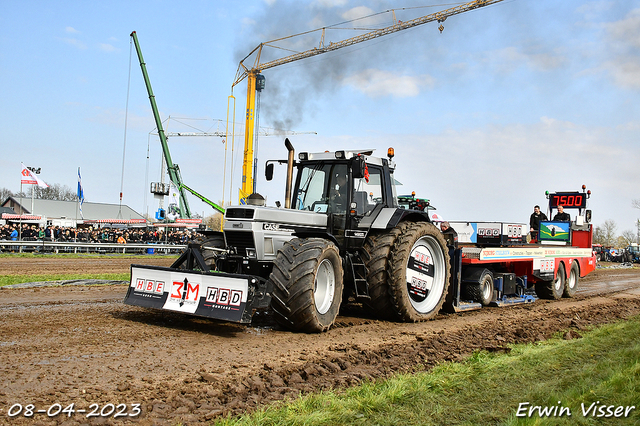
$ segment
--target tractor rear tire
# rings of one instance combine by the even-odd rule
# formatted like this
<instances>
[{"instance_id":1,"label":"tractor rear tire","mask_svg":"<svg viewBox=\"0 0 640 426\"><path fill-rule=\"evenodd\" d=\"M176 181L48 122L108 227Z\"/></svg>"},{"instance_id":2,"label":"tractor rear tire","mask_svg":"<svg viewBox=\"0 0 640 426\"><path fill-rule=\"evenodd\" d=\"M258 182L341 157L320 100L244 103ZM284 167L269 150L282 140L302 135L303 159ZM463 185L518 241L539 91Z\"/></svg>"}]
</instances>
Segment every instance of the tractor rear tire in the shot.
<instances>
[{"instance_id":1,"label":"tractor rear tire","mask_svg":"<svg viewBox=\"0 0 640 426\"><path fill-rule=\"evenodd\" d=\"M446 298L449 287L450 271L450 259L446 243L442 234L432 223L424 222L410 224L395 241L390 250L388 265L388 273L395 312L401 320L408 322L414 322L432 319L440 310Z\"/></svg>"},{"instance_id":2,"label":"tractor rear tire","mask_svg":"<svg viewBox=\"0 0 640 426\"><path fill-rule=\"evenodd\" d=\"M269 280L273 285L272 306L276 321L282 326L291 330L309 333L317 333L327 331L334 323L341 304L343 289L343 275L342 260L337 247L330 241L320 238L295 238L288 242L278 251Z\"/></svg>"},{"instance_id":3,"label":"tractor rear tire","mask_svg":"<svg viewBox=\"0 0 640 426\"><path fill-rule=\"evenodd\" d=\"M542 299L546 299L557 300L561 298L564 292L566 279L564 264L560 263L558 267L557 274L555 279L550 281L540 281L536 282L535 286L535 290L538 297Z\"/></svg>"},{"instance_id":4,"label":"tractor rear tire","mask_svg":"<svg viewBox=\"0 0 640 426\"><path fill-rule=\"evenodd\" d=\"M463 287L464 298L479 303L483 306L488 306L493 299L494 289L493 275L489 270L485 269L483 272L479 282L469 283L465 283Z\"/></svg>"},{"instance_id":5,"label":"tractor rear tire","mask_svg":"<svg viewBox=\"0 0 640 426\"><path fill-rule=\"evenodd\" d=\"M391 247L397 238L412 222L402 222L394 228L383 233L373 234L370 233L365 241L363 249L363 260L365 264L367 272L367 280L370 299L364 302L365 307L373 314L381 319L390 320L399 320L393 302L390 285L388 271L388 266L389 254Z\"/></svg>"},{"instance_id":6,"label":"tractor rear tire","mask_svg":"<svg viewBox=\"0 0 640 426\"><path fill-rule=\"evenodd\" d=\"M576 293L578 287L579 275L579 268L577 262L573 260L569 274L566 281L563 293L563 297L570 298L574 297Z\"/></svg>"}]
</instances>

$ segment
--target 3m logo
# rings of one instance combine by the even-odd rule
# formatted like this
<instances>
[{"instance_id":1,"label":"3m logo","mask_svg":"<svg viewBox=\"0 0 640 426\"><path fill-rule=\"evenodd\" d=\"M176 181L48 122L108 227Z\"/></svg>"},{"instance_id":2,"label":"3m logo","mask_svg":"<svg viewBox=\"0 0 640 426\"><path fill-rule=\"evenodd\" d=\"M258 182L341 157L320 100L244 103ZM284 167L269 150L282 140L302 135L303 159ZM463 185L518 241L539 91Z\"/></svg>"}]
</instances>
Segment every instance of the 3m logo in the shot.
<instances>
[{"instance_id":1,"label":"3m logo","mask_svg":"<svg viewBox=\"0 0 640 426\"><path fill-rule=\"evenodd\" d=\"M172 290L170 296L172 299L176 299L180 300L180 307L185 303L197 303L199 295L200 283L191 283L185 278L183 282L177 281L172 282Z\"/></svg>"},{"instance_id":2,"label":"3m logo","mask_svg":"<svg viewBox=\"0 0 640 426\"><path fill-rule=\"evenodd\" d=\"M228 306L239 307L242 301L243 292L240 290L236 290L226 289L215 287L208 287L207 289L206 302L213 303L217 305L224 306Z\"/></svg>"},{"instance_id":3,"label":"3m logo","mask_svg":"<svg viewBox=\"0 0 640 426\"><path fill-rule=\"evenodd\" d=\"M136 291L140 291L145 293L158 294L162 294L164 290L164 281L160 281L150 280L142 278L137 278L135 288Z\"/></svg>"}]
</instances>

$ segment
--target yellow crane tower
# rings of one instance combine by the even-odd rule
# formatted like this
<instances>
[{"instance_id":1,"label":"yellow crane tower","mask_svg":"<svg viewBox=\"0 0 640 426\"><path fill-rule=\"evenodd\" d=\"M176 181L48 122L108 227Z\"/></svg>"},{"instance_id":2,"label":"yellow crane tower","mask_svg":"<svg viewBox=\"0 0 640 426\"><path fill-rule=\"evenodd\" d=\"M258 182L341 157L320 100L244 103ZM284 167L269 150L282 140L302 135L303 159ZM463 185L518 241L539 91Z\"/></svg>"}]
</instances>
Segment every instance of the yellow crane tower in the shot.
<instances>
[{"instance_id":1,"label":"yellow crane tower","mask_svg":"<svg viewBox=\"0 0 640 426\"><path fill-rule=\"evenodd\" d=\"M256 91L261 91L264 87L265 78L259 73L270 68L333 51L424 24L435 21L441 23L451 16L501 2L502 0L474 0L460 5L414 19L406 21L395 20L395 9L388 10L394 15L394 25L375 30L336 42L324 43L325 27L314 31L321 31L321 38L319 46L305 51L299 52L277 59L261 63L261 56L263 47L276 47L271 44L300 34L285 37L261 43L240 61L232 89L246 78L248 82L247 91L247 99L242 184L240 192L240 203L244 204L244 198L253 192L254 183L253 166L254 129L256 114ZM243 62L255 54L255 59L250 69ZM444 28L442 23L439 28L441 33Z\"/></svg>"}]
</instances>

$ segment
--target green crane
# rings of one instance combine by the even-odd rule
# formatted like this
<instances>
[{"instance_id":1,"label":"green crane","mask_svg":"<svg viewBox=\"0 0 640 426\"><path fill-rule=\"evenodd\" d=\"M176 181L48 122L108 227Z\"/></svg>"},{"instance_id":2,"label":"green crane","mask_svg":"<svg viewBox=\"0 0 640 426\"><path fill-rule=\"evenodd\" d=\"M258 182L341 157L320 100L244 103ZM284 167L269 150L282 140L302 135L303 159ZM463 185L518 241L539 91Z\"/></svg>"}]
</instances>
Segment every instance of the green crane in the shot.
<instances>
[{"instance_id":1,"label":"green crane","mask_svg":"<svg viewBox=\"0 0 640 426\"><path fill-rule=\"evenodd\" d=\"M178 165L172 162L166 136L162 124L149 78L136 33L134 30L130 35L132 37L140 64L143 76L147 90L158 133L170 180L179 189L179 201L180 217L185 218L191 218L191 213L185 191L186 190L210 205L219 212L224 214L224 208L211 201L187 186L183 183Z\"/></svg>"}]
</instances>

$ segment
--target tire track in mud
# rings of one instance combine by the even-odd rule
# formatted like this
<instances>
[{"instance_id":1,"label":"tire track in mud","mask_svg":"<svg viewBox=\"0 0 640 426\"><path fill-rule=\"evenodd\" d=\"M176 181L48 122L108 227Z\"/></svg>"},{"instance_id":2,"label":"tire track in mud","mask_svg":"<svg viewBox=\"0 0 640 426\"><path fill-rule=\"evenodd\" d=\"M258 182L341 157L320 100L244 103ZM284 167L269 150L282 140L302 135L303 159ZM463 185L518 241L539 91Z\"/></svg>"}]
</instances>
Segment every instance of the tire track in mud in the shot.
<instances>
[{"instance_id":1,"label":"tire track in mud","mask_svg":"<svg viewBox=\"0 0 640 426\"><path fill-rule=\"evenodd\" d=\"M0 291L0 356L5 362L0 368L0 376L6 385L0 394L0 424L33 424L33 419L7 419L3 414L15 402L46 406L57 403L85 408L92 404L141 403L142 415L136 421L141 425L203 424L217 416L242 414L264 405L321 389L341 389L370 380L383 379L399 372L426 370L441 362L461 360L480 349L509 352L508 343L542 341L560 331L565 331L565 338L578 338L587 327L626 318L640 313L640 271L617 272L599 272L583 282L587 294L575 298L502 308L492 308L458 314L440 315L433 321L411 324L380 321L366 316L357 305L343 311L334 328L326 333L311 335L286 332L274 328L268 316L248 327L175 314L146 310L121 304L127 286L82 287L78 286ZM63 424L68 418L39 418L41 424ZM613 293L620 282L635 289ZM72 420L79 423L100 424L77 416ZM127 424L124 420L108 419L108 424Z\"/></svg>"}]
</instances>

